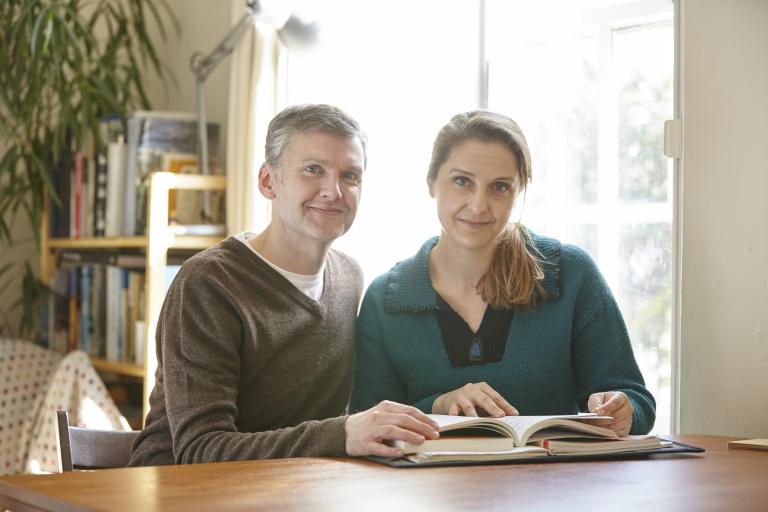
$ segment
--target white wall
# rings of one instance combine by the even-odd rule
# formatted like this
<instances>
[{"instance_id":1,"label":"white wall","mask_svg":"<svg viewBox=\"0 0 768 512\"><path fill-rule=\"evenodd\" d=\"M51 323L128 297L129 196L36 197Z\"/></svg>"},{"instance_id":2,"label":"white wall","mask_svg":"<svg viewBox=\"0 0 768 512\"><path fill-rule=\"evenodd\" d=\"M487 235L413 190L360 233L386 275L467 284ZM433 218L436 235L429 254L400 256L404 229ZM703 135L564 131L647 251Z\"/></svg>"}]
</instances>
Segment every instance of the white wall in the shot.
<instances>
[{"instance_id":1,"label":"white wall","mask_svg":"<svg viewBox=\"0 0 768 512\"><path fill-rule=\"evenodd\" d=\"M169 0L168 3L176 15L181 27L181 38L176 38L172 29L167 25L169 40L165 43L157 39L160 59L168 65L173 72L178 82L178 89L169 80L165 88L154 78L147 84L149 97L154 110L196 111L196 95L195 80L189 66L191 55L196 52L209 53L228 32L233 24L231 20L231 0ZM225 58L208 77L205 87L206 92L207 118L209 122L218 122L224 136L221 141L222 155L224 156L228 105L230 58Z\"/></svg>"},{"instance_id":2,"label":"white wall","mask_svg":"<svg viewBox=\"0 0 768 512\"><path fill-rule=\"evenodd\" d=\"M739 436L768 437L768 149L768 0L682 0L682 108L683 130L682 190L682 260L680 430L684 433L702 433Z\"/></svg>"},{"instance_id":3,"label":"white wall","mask_svg":"<svg viewBox=\"0 0 768 512\"><path fill-rule=\"evenodd\" d=\"M13 305L21 298L21 287L24 274L23 262L28 261L36 273L39 268L39 256L34 239L35 234L23 211L19 210L12 224L11 232L16 246L10 247L4 246L0 247L0 266L10 263L14 263L13 269L0 278L4 286L0 287L0 314L4 315L0 326L0 336L16 336L20 334L18 330L22 315L21 308L12 311ZM11 325L7 329L2 328L6 321ZM9 222L12 217L8 215L5 220Z\"/></svg>"}]
</instances>

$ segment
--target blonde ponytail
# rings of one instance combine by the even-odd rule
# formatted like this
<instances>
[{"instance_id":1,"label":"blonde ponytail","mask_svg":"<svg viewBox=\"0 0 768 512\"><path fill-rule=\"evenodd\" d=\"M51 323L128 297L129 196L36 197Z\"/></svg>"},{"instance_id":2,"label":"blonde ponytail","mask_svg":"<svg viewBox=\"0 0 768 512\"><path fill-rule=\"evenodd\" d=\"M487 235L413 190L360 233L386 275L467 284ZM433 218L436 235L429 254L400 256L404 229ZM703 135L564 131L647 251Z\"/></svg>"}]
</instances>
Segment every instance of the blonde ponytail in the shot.
<instances>
[{"instance_id":1,"label":"blonde ponytail","mask_svg":"<svg viewBox=\"0 0 768 512\"><path fill-rule=\"evenodd\" d=\"M479 280L477 288L485 302L495 309L530 310L535 308L537 301L544 299L546 295L543 285L544 274L538 257L532 253L535 249L525 228L520 223L515 223L501 234L497 244L496 251L488 272Z\"/></svg>"}]
</instances>

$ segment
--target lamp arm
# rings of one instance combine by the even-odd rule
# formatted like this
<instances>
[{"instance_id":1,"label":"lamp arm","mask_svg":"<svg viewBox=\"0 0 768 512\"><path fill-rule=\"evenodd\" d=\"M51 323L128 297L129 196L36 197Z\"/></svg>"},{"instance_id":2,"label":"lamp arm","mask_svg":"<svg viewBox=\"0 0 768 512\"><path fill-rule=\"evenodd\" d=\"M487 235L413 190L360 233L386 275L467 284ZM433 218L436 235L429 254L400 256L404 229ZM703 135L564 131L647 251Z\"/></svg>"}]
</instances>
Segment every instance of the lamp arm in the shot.
<instances>
[{"instance_id":1,"label":"lamp arm","mask_svg":"<svg viewBox=\"0 0 768 512\"><path fill-rule=\"evenodd\" d=\"M234 27L230 31L208 55L203 55L196 51L192 56L190 62L190 66L198 81L205 81L212 70L226 57L232 52L240 40L253 25L254 21L257 16L255 12L249 8Z\"/></svg>"},{"instance_id":2,"label":"lamp arm","mask_svg":"<svg viewBox=\"0 0 768 512\"><path fill-rule=\"evenodd\" d=\"M247 11L230 31L210 53L204 56L198 52L193 54L190 61L190 66L196 79L197 113L198 137L198 160L200 173L205 176L210 175L204 85L208 76L221 61L233 52L234 48L240 40L253 25L256 14L249 6ZM211 219L211 201L210 190L203 190L202 217L205 221Z\"/></svg>"}]
</instances>

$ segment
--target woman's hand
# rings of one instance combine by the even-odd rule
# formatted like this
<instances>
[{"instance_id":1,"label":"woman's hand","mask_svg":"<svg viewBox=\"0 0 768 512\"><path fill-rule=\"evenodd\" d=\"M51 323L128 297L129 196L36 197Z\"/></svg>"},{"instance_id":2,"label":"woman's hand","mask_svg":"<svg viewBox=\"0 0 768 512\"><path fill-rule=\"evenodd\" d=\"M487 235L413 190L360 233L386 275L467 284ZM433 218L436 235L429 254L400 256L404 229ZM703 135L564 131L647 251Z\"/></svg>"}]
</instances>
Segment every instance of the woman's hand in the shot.
<instances>
[{"instance_id":1,"label":"woman's hand","mask_svg":"<svg viewBox=\"0 0 768 512\"><path fill-rule=\"evenodd\" d=\"M417 445L422 444L425 439L437 439L439 427L433 420L417 408L390 401L382 401L374 407L348 417L345 426L347 454L351 456L364 456L373 455L387 457L402 457L404 453L402 449L385 445L384 440L398 440Z\"/></svg>"},{"instance_id":2,"label":"woman's hand","mask_svg":"<svg viewBox=\"0 0 768 512\"><path fill-rule=\"evenodd\" d=\"M497 392L491 386L484 382L470 383L456 390L439 396L433 403L432 413L437 414L476 416L483 415L487 416L500 417L507 415L518 415L518 411L511 405Z\"/></svg>"},{"instance_id":3,"label":"woman's hand","mask_svg":"<svg viewBox=\"0 0 768 512\"><path fill-rule=\"evenodd\" d=\"M625 393L617 391L602 392L594 393L588 398L588 410L600 415L613 417L613 420L608 420L594 424L613 430L620 436L625 436L629 434L632 425L633 411L634 410L631 402Z\"/></svg>"}]
</instances>

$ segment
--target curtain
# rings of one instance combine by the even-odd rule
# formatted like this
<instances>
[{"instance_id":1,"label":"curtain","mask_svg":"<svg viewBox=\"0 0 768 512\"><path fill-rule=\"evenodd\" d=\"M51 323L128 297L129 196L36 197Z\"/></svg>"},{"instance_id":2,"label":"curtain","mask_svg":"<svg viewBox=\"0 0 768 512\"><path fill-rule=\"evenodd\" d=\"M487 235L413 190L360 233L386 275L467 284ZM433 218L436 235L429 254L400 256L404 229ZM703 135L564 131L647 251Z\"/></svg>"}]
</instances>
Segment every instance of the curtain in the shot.
<instances>
[{"instance_id":1,"label":"curtain","mask_svg":"<svg viewBox=\"0 0 768 512\"><path fill-rule=\"evenodd\" d=\"M259 194L257 183L258 171L264 160L264 145L268 123L284 105L284 52L278 40L274 28L267 24L257 22L254 30L244 36L233 52L231 66L228 114L227 169L227 193L226 210L228 231L231 235L245 230L261 231L269 223L269 202ZM232 9L233 25L245 14L245 1L233 0Z\"/></svg>"}]
</instances>

